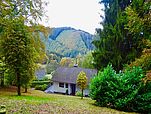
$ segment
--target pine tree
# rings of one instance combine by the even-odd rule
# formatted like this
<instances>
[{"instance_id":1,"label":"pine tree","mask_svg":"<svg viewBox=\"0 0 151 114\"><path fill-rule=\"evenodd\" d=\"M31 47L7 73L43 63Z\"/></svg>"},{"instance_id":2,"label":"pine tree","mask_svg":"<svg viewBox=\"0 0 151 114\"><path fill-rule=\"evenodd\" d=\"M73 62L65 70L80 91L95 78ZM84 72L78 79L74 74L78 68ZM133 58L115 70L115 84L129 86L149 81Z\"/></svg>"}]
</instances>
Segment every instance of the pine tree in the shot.
<instances>
[{"instance_id":1,"label":"pine tree","mask_svg":"<svg viewBox=\"0 0 151 114\"><path fill-rule=\"evenodd\" d=\"M93 54L94 60L94 64L95 68L100 69L104 69L102 68L106 67L110 62L116 70L117 71L121 70L122 69L124 64L127 64L135 60L136 57L140 56L142 49L143 46L140 46L141 39L140 38L140 37L133 36L131 32L129 30L125 29L125 25L127 24L127 16L125 13L125 8L132 2L129 0L105 0L100 3L104 3L105 9L105 16L102 26L103 24L103 29L101 30L100 28L98 31L99 36L100 34L100 39L93 42L96 47L96 48Z\"/></svg>"}]
</instances>

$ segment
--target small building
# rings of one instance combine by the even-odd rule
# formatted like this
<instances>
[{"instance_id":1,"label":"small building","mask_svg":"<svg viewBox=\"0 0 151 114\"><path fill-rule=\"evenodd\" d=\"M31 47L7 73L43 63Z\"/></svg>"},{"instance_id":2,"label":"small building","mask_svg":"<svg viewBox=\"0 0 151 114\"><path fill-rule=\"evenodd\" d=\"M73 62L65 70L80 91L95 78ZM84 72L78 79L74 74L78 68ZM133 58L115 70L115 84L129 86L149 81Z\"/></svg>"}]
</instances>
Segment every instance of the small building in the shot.
<instances>
[{"instance_id":1,"label":"small building","mask_svg":"<svg viewBox=\"0 0 151 114\"><path fill-rule=\"evenodd\" d=\"M97 70L93 69L88 69L77 67L67 68L69 67L58 67L54 73L52 77L52 80L53 84L44 92L51 93L60 93L64 94L75 95L76 92L79 91L80 91L80 89L76 84L77 77L80 72L83 71L85 72L88 79L88 83L89 85L90 80L97 72ZM89 91L88 88L84 90L84 94L85 96L89 95Z\"/></svg>"}]
</instances>

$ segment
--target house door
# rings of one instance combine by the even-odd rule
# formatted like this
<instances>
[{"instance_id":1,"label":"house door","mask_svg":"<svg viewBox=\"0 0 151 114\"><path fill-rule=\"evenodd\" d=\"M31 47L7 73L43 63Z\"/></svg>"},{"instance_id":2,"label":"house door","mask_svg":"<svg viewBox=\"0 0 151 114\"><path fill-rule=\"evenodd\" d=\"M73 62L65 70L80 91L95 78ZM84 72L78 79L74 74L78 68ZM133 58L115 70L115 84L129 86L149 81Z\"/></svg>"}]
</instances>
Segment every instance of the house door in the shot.
<instances>
[{"instance_id":1,"label":"house door","mask_svg":"<svg viewBox=\"0 0 151 114\"><path fill-rule=\"evenodd\" d=\"M71 95L75 95L76 88L76 84L72 84L70 85L71 89Z\"/></svg>"}]
</instances>

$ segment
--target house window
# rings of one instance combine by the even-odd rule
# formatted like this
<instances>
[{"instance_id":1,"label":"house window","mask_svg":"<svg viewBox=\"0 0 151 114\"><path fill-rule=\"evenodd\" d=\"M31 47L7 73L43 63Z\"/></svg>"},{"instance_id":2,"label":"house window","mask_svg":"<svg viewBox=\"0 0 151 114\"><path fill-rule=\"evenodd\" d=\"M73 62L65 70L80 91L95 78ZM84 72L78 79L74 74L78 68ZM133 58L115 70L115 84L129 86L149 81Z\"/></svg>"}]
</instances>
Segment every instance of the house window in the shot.
<instances>
[{"instance_id":1,"label":"house window","mask_svg":"<svg viewBox=\"0 0 151 114\"><path fill-rule=\"evenodd\" d=\"M64 83L59 83L59 87L65 88L64 87Z\"/></svg>"},{"instance_id":2,"label":"house window","mask_svg":"<svg viewBox=\"0 0 151 114\"><path fill-rule=\"evenodd\" d=\"M66 83L65 87L68 88L68 83Z\"/></svg>"}]
</instances>

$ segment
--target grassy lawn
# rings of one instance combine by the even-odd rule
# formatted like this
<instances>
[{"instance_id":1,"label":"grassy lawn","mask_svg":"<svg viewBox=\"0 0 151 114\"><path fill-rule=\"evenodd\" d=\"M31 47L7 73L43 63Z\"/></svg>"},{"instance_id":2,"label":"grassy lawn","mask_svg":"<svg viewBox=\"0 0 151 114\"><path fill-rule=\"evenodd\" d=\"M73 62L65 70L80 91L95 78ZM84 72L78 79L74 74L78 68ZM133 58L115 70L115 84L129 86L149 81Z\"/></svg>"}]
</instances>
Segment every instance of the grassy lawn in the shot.
<instances>
[{"instance_id":1,"label":"grassy lawn","mask_svg":"<svg viewBox=\"0 0 151 114\"><path fill-rule=\"evenodd\" d=\"M54 94L45 94L44 92L35 90L31 90L27 93L22 93L22 96L16 96L16 92L15 89L0 89L0 105L6 105L7 107L7 113L10 114L130 114L128 113L111 109L103 107L99 107L94 105L94 101L89 98L85 98L82 100L81 101L80 97L71 96Z\"/></svg>"}]
</instances>

